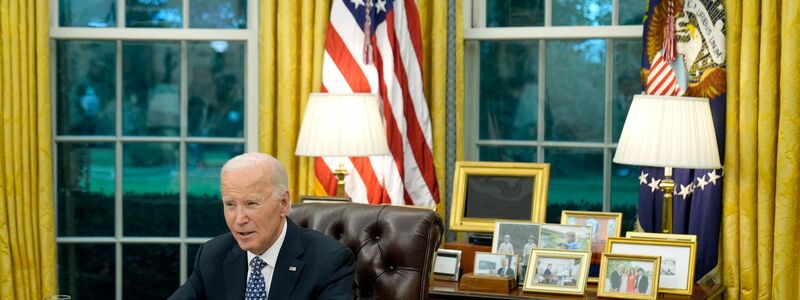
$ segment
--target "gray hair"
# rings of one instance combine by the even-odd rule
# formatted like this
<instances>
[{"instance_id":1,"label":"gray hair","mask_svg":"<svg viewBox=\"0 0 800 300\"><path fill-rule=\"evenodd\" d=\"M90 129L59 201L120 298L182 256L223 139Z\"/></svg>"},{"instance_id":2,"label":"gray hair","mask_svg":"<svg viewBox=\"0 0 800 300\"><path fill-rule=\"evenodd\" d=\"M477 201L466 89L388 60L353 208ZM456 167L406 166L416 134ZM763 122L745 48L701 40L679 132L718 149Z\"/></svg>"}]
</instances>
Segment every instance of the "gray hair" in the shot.
<instances>
[{"instance_id":1,"label":"gray hair","mask_svg":"<svg viewBox=\"0 0 800 300\"><path fill-rule=\"evenodd\" d=\"M286 170L279 160L270 155L256 152L249 152L233 157L225 163L221 169L220 174L221 175L227 172L240 170L257 165L261 171L267 171L268 180L272 185L273 196L279 197L288 191L288 176Z\"/></svg>"}]
</instances>

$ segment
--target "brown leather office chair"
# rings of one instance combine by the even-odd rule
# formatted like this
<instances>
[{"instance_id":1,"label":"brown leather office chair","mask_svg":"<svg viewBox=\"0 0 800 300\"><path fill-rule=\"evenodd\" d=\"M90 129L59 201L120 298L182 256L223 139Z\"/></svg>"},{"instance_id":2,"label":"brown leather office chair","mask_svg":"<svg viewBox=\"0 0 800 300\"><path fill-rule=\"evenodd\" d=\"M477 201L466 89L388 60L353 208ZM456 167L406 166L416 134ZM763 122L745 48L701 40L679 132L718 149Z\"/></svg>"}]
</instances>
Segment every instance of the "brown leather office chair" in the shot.
<instances>
[{"instance_id":1,"label":"brown leather office chair","mask_svg":"<svg viewBox=\"0 0 800 300\"><path fill-rule=\"evenodd\" d=\"M433 259L443 233L443 224L439 215L430 210L406 207L379 205L370 205L350 203L341 204L313 203L293 204L288 217L300 226L321 232L341 242L352 250L356 257L354 291L355 299L426 299L433 266Z\"/></svg>"}]
</instances>

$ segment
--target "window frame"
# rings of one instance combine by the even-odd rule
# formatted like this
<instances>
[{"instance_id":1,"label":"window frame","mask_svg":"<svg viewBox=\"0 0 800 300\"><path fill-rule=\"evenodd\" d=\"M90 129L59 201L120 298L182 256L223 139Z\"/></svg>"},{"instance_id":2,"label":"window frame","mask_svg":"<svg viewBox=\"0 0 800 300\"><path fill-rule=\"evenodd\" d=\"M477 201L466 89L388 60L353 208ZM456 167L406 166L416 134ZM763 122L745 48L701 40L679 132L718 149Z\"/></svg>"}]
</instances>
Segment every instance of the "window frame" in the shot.
<instances>
[{"instance_id":1,"label":"window frame","mask_svg":"<svg viewBox=\"0 0 800 300\"><path fill-rule=\"evenodd\" d=\"M546 148L559 148L574 149L578 148L603 150L603 194L602 205L603 211L611 211L611 176L613 152L618 145L613 140L613 112L614 40L641 39L644 25L618 25L619 11L619 0L612 0L611 25L595 26L552 26L552 14L553 0L544 0L544 24L540 26L510 27L486 27L486 0L463 0L464 77L464 132L463 141L464 160L479 160L480 146L519 146L536 148L536 157L533 162L544 162ZM605 56L604 131L603 142L545 141L545 123L546 57L546 43L550 40L578 40L581 39L605 39ZM538 100L537 135L536 140L516 140L480 139L479 134L480 98L480 41L507 41L509 40L538 40L539 45L538 54Z\"/></svg>"},{"instance_id":2,"label":"window frame","mask_svg":"<svg viewBox=\"0 0 800 300\"><path fill-rule=\"evenodd\" d=\"M123 244L179 244L179 283L184 283L188 276L188 245L200 245L214 237L188 237L187 220L187 143L219 144L243 144L245 152L258 151L259 97L258 85L259 53L259 0L247 0L247 29L189 29L189 0L182 0L183 28L125 28L125 0L116 0L117 26L107 28L61 27L59 23L59 0L50 0L49 38L50 60L51 107L56 111L58 90L57 79L57 40L108 40L116 42L116 92L115 125L114 135L83 136L79 135L58 135L57 113L50 114L53 137L51 142L53 167L58 165L58 144L65 142L98 142L113 143L115 154L114 168L120 175L123 169L122 143L135 142L166 142L179 144L179 235L175 237L139 237L123 236L123 201L122 176L114 176L114 237L81 236L69 237L59 236L56 227L56 245L73 243L78 244L114 244L115 286L115 299L123 299ZM123 136L122 121L122 70L120 66L122 59L122 44L127 41L168 41L177 42L181 44L180 85L180 132L178 136ZM244 117L242 137L189 137L187 128L188 108L188 84L187 43L195 41L211 41L216 40L245 42L244 83ZM52 187L55 192L58 188L58 169L54 167L52 171L53 176ZM53 199L54 215L58 221L58 195L54 192Z\"/></svg>"}]
</instances>

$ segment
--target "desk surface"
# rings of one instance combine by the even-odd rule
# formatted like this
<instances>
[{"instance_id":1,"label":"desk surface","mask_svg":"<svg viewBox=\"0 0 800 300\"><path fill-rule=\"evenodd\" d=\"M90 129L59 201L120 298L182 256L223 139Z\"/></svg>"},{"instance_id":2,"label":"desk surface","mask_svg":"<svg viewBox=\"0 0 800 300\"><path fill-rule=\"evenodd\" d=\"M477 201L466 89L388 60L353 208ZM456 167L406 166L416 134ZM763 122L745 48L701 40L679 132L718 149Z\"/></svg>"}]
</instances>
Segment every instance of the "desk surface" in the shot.
<instances>
[{"instance_id":1,"label":"desk surface","mask_svg":"<svg viewBox=\"0 0 800 300\"><path fill-rule=\"evenodd\" d=\"M587 284L586 291L583 296L523 292L521 287L506 294L487 293L470 291L462 291L458 289L458 282L452 282L435 280L430 288L429 295L429 299L548 299L597 299L597 283L591 283ZM658 299L690 299L694 300L707 299L718 297L724 289L721 285L710 286L697 284L694 288L691 297L678 295L672 295L662 294Z\"/></svg>"}]
</instances>

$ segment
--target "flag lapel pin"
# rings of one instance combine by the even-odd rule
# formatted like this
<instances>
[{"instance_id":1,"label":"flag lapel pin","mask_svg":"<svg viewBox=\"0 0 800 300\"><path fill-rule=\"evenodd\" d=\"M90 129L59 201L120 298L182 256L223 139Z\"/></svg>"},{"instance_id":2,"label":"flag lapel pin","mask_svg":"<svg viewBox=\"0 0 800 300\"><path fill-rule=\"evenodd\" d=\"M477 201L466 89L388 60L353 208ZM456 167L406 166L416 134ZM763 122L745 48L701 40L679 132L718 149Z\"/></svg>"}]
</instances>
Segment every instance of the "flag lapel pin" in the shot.
<instances>
[{"instance_id":1,"label":"flag lapel pin","mask_svg":"<svg viewBox=\"0 0 800 300\"><path fill-rule=\"evenodd\" d=\"M289 270L290 272L294 272L298 269L294 266L289 266Z\"/></svg>"}]
</instances>

